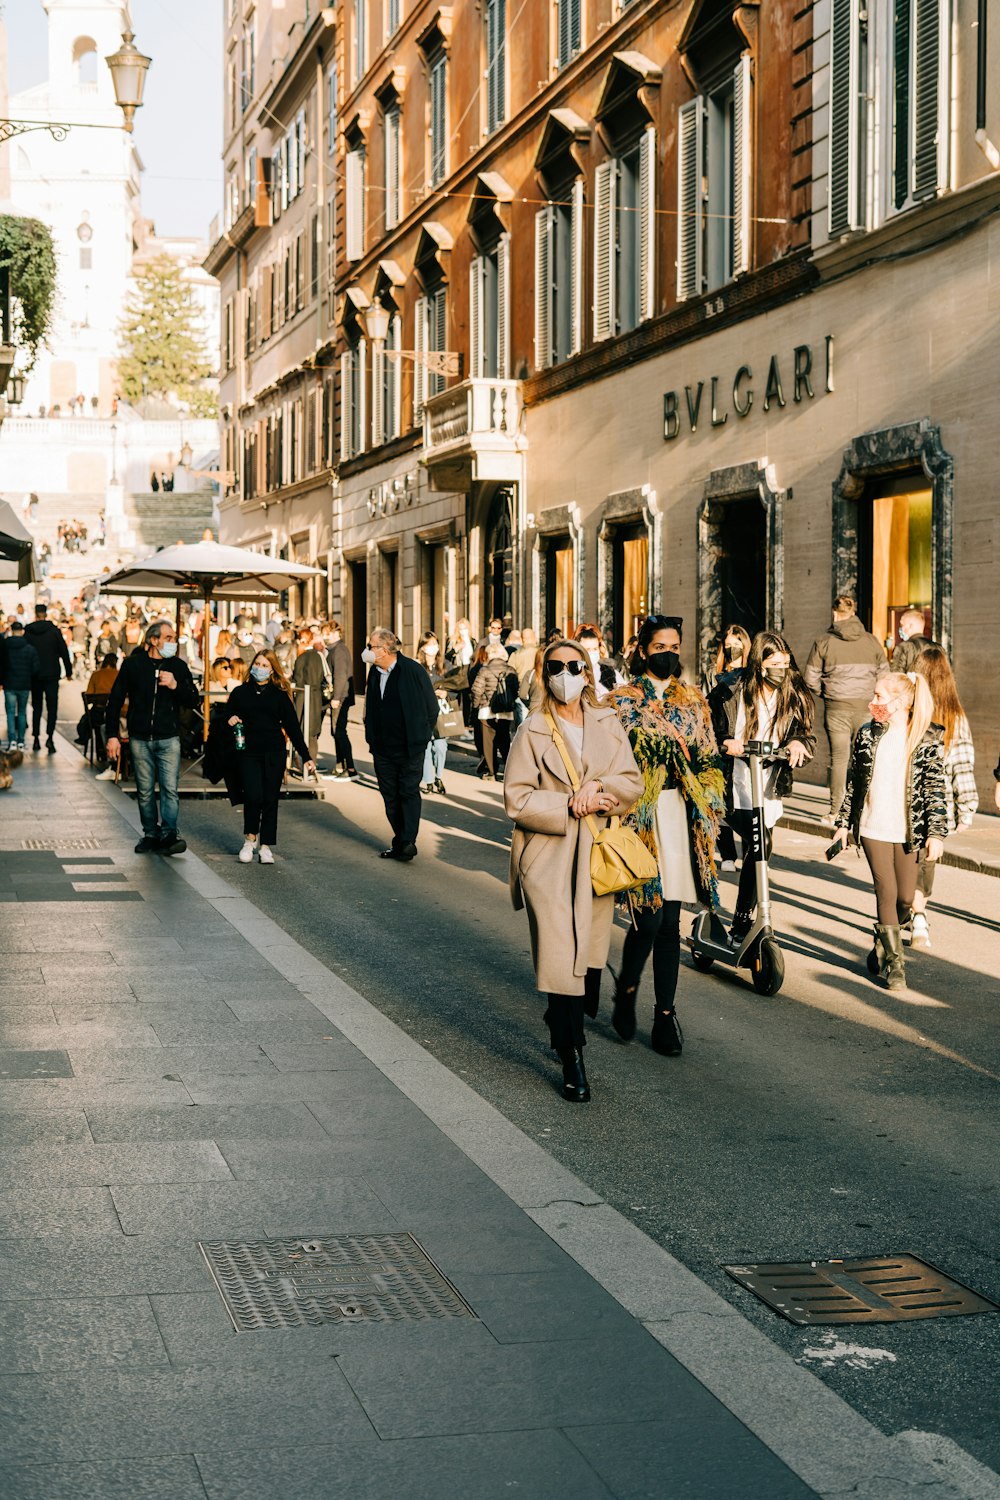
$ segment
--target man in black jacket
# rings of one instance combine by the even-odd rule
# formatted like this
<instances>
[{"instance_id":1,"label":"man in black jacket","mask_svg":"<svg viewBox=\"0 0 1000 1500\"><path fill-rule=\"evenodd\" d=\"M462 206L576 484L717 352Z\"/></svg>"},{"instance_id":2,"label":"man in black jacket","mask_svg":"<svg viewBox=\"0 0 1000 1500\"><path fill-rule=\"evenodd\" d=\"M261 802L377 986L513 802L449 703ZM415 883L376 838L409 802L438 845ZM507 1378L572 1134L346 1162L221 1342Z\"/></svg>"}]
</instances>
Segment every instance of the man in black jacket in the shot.
<instances>
[{"instance_id":1,"label":"man in black jacket","mask_svg":"<svg viewBox=\"0 0 1000 1500\"><path fill-rule=\"evenodd\" d=\"M23 623L15 617L10 626L10 635L0 639L0 683L4 691L7 722L7 751L24 750L27 728L27 704L31 687L40 667L38 654L25 638Z\"/></svg>"},{"instance_id":2,"label":"man in black jacket","mask_svg":"<svg viewBox=\"0 0 1000 1500\"><path fill-rule=\"evenodd\" d=\"M415 661L400 655L400 641L390 629L375 628L362 657L370 669L367 682L365 724L367 741L372 751L376 776L393 835L392 843L379 857L407 862L415 858L421 806L419 786L425 750L435 730L439 707L428 673Z\"/></svg>"},{"instance_id":3,"label":"man in black jacket","mask_svg":"<svg viewBox=\"0 0 1000 1500\"><path fill-rule=\"evenodd\" d=\"M105 749L109 759L117 759L120 752L119 728L122 709L128 698L127 725L144 837L134 846L137 853L179 854L186 849L186 842L177 833L179 809L178 789L181 757L179 710L198 706L199 695L186 662L176 657L176 638L173 624L162 621L153 623L146 632L145 650L135 650L124 662L109 695L106 711L107 740ZM159 786L159 816L156 793L157 781Z\"/></svg>"},{"instance_id":4,"label":"man in black jacket","mask_svg":"<svg viewBox=\"0 0 1000 1500\"><path fill-rule=\"evenodd\" d=\"M39 661L39 671L32 683L33 751L40 751L40 736L43 702L46 710L47 748L50 754L55 754L54 734L57 720L58 704L59 668L63 665L67 679L72 676L72 660L61 631L47 619L47 605L37 604L35 610L36 619L25 628L25 637L35 650Z\"/></svg>"},{"instance_id":5,"label":"man in black jacket","mask_svg":"<svg viewBox=\"0 0 1000 1500\"><path fill-rule=\"evenodd\" d=\"M331 726L333 731L337 764L336 776L354 779L359 775L354 765L352 748L348 731L349 710L355 702L351 653L343 638L339 623L334 621L326 636L327 658L332 677Z\"/></svg>"}]
</instances>

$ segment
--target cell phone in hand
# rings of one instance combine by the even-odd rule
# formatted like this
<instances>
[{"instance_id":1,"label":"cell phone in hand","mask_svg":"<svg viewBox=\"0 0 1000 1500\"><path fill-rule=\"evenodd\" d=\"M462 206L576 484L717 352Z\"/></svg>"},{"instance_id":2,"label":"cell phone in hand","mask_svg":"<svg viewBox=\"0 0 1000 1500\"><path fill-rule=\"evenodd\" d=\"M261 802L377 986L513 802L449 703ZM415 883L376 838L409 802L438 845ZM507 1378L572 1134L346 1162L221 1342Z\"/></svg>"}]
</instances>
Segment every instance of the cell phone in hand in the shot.
<instances>
[{"instance_id":1,"label":"cell phone in hand","mask_svg":"<svg viewBox=\"0 0 1000 1500\"><path fill-rule=\"evenodd\" d=\"M839 838L827 848L825 852L826 860L829 862L838 856L846 847Z\"/></svg>"}]
</instances>

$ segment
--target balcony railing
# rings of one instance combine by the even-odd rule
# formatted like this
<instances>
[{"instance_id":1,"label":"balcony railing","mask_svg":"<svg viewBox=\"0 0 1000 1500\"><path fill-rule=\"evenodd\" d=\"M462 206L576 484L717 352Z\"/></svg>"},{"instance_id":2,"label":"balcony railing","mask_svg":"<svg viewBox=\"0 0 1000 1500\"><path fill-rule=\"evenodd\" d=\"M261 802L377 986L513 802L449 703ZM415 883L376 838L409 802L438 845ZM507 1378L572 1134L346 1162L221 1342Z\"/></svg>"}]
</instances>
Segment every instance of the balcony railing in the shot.
<instances>
[{"instance_id":1,"label":"balcony railing","mask_svg":"<svg viewBox=\"0 0 1000 1500\"><path fill-rule=\"evenodd\" d=\"M517 451L523 444L519 443L522 408L521 383L513 380L469 379L426 400L423 410L425 461L432 463L437 455L451 457L463 453Z\"/></svg>"}]
</instances>

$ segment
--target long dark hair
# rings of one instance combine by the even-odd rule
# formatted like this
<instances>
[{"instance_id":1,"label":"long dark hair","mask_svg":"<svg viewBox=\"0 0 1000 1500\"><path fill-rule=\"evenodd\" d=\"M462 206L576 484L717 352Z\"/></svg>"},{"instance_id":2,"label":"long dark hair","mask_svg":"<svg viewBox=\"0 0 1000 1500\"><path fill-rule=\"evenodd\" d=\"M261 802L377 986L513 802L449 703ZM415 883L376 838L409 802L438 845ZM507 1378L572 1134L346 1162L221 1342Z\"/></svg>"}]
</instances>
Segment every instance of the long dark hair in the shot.
<instances>
[{"instance_id":1,"label":"long dark hair","mask_svg":"<svg viewBox=\"0 0 1000 1500\"><path fill-rule=\"evenodd\" d=\"M914 662L914 671L924 677L930 690L934 708L934 718L944 728L944 746L946 751L950 748L957 726L966 716L959 696L953 671L947 653L939 646L933 644L924 647Z\"/></svg>"},{"instance_id":2,"label":"long dark hair","mask_svg":"<svg viewBox=\"0 0 1000 1500\"><path fill-rule=\"evenodd\" d=\"M763 661L774 653L788 654L789 667L783 682L776 688L777 702L773 731L778 743L783 742L790 730L793 720L797 720L803 731L809 733L812 727L813 713L813 700L802 679L793 654L784 638L772 631L761 631L753 638L747 658L741 684L746 716L745 740L754 740L758 734L757 713L760 696L769 685L765 683Z\"/></svg>"}]
</instances>

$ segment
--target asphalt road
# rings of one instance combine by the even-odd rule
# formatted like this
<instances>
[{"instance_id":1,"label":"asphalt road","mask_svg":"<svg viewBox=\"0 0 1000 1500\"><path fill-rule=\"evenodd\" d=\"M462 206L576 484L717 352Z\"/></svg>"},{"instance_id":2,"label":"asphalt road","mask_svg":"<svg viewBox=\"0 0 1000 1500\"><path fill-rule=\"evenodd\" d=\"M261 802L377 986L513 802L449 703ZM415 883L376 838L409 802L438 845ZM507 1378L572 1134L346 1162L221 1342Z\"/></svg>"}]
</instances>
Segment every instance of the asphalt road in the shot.
<instances>
[{"instance_id":1,"label":"asphalt road","mask_svg":"<svg viewBox=\"0 0 1000 1500\"><path fill-rule=\"evenodd\" d=\"M526 919L511 910L506 881L509 832L498 786L480 784L465 768L447 771L448 797L427 800L418 859L408 867L378 861L387 828L368 766L364 784L335 784L334 801L283 803L274 868L239 865L240 817L225 801L185 801L181 823L193 850L468 1083L886 1432L915 1429L944 1433L991 1467L1000 1469L1000 1325L995 1314L834 1329L796 1329L731 1281L722 1265L914 1252L1000 1303L1000 1128L997 1124L1000 889L993 879L948 868L939 872L932 952L910 960L911 989L889 996L864 975L873 901L863 866L850 855L827 867L817 838L779 832L772 872L788 973L780 995L763 1000L741 978L682 969L677 1001L686 1036L682 1058L663 1059L648 1049L652 979L643 980L638 1038L624 1047L610 1028L611 977L587 1053L594 1100L587 1108L567 1106L557 1094L558 1068L547 1047L528 954Z\"/></svg>"}]
</instances>

